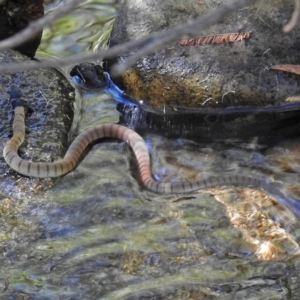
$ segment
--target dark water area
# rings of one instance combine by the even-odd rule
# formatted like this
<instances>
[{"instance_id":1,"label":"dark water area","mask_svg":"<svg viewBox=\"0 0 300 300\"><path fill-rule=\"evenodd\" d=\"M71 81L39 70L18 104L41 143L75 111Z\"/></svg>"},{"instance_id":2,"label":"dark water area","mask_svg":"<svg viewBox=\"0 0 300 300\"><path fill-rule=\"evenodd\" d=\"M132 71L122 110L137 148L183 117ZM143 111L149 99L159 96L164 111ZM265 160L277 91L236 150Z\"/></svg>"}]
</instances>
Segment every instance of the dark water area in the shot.
<instances>
[{"instance_id":1,"label":"dark water area","mask_svg":"<svg viewBox=\"0 0 300 300\"><path fill-rule=\"evenodd\" d=\"M159 195L146 191L139 183L135 161L129 148L124 142L106 141L94 146L76 170L59 179L51 189L26 198L21 196L17 199L3 198L0 204L0 247L1 251L0 282L0 299L204 299L300 299L299 256L300 227L299 218L292 210L280 204L269 195L260 190L240 187L218 187L184 195ZM153 173L156 179L175 182L181 179L196 181L211 175L234 173L268 177L281 183L287 195L299 198L300 138L282 140L271 146L258 142L255 137L243 142L236 139L217 140L210 143L181 137L169 138L156 133L143 132L143 136L151 154ZM101 44L108 35L108 29L116 12L113 1L88 1L78 8L72 17L57 22L51 29L45 31L43 39L51 44L42 44L40 50L50 56L61 56L76 52L89 51ZM88 93L78 99L76 123L79 131L100 123L117 123L120 116L113 98L109 94Z\"/></svg>"}]
</instances>

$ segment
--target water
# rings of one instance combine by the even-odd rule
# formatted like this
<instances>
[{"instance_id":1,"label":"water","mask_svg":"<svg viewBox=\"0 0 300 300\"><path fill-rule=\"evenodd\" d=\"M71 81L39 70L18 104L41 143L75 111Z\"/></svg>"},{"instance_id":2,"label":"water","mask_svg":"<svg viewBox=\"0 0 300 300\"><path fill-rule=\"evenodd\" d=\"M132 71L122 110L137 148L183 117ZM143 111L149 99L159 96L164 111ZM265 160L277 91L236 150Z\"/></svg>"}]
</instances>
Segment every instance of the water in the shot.
<instances>
[{"instance_id":1,"label":"water","mask_svg":"<svg viewBox=\"0 0 300 300\"><path fill-rule=\"evenodd\" d=\"M279 205L262 191L240 188L220 187L186 195L161 196L145 191L139 183L135 162L125 142L106 141L95 146L85 158L75 171L60 179L50 190L22 200L2 199L0 207L0 234L2 255L0 273L0 299L290 299L299 297L299 259L297 255L299 248L299 221L291 211ZM189 180L198 180L207 175L229 172L264 175L282 182L287 193L299 194L299 154L300 140L284 141L271 148L251 142L247 144L236 141L225 141L208 144L182 139L169 139L149 133L144 136L151 152L154 174L158 179L176 181L182 178ZM119 117L114 100L108 95L89 94L82 99L83 112L80 116L80 131L97 124L117 122ZM53 31L53 43L67 41L61 56L74 51L85 51L98 44L101 37L97 36L91 43L68 46L69 38L61 38L65 32L56 25L57 31ZM112 1L88 1L88 7L92 7L109 23L115 12L111 5ZM74 27L71 35L79 40L90 35L79 30L79 24ZM87 29L99 24L92 17ZM84 4L74 15L85 14ZM57 46L50 44L48 53L58 55L52 48Z\"/></svg>"}]
</instances>

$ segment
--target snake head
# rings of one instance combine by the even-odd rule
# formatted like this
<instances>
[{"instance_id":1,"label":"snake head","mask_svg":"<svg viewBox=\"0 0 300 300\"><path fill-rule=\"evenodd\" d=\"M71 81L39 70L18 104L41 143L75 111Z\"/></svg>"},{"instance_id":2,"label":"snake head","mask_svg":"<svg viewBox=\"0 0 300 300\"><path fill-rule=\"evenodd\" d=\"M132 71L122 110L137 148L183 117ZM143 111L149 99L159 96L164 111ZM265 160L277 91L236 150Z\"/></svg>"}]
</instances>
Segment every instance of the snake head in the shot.
<instances>
[{"instance_id":1,"label":"snake head","mask_svg":"<svg viewBox=\"0 0 300 300\"><path fill-rule=\"evenodd\" d=\"M70 70L70 75L73 82L78 86L85 90L90 91L101 91L106 89L109 83L108 80L106 73L100 65L97 65L89 63L85 63L77 65Z\"/></svg>"}]
</instances>

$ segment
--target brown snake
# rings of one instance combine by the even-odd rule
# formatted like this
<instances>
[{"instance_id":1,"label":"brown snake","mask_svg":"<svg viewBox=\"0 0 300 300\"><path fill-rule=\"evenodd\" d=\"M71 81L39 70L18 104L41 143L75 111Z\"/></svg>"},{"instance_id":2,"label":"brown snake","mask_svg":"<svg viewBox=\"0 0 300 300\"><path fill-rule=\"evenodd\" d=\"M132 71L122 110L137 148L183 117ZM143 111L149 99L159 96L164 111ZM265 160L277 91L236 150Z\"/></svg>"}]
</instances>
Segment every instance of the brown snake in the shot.
<instances>
[{"instance_id":1,"label":"brown snake","mask_svg":"<svg viewBox=\"0 0 300 300\"><path fill-rule=\"evenodd\" d=\"M132 130L126 127L115 124L106 124L93 127L79 134L70 146L63 159L49 163L45 162L34 162L22 159L18 154L18 148L23 143L25 136L25 107L26 103L23 99L18 99L13 101L14 108L13 135L4 148L3 153L5 160L10 167L17 172L25 176L42 178L49 177L60 177L70 172L77 166L84 151L88 145L102 138L117 138L122 140L130 145L136 158L140 177L142 183L147 189L156 193L164 194L177 193L186 193L209 187L228 185L235 185L250 186L263 189L274 196L280 202L289 206L298 214L300 214L300 203L281 192L277 182L272 182L264 177L254 177L246 175L230 175L214 176L195 182L183 182L173 183L159 182L154 179L152 175L150 157L147 147L142 137Z\"/></svg>"}]
</instances>

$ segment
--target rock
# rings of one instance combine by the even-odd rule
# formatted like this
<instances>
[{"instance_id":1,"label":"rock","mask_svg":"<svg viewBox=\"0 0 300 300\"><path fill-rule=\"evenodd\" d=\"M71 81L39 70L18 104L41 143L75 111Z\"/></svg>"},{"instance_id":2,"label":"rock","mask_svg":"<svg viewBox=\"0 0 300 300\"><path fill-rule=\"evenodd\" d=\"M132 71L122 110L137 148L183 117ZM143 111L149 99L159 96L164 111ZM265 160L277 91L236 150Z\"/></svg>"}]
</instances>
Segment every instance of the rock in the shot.
<instances>
[{"instance_id":1,"label":"rock","mask_svg":"<svg viewBox=\"0 0 300 300\"><path fill-rule=\"evenodd\" d=\"M298 40L300 36L299 25L289 34L282 34L282 28L290 18L294 8L294 3L282 0L272 1L259 1L255 6L247 7L231 14L220 23L199 32L199 36L232 33L251 32L249 38L238 42L232 43L183 46L179 44L179 40L141 59L120 77L111 78L130 96L138 100L142 99L143 105L136 107L119 105L119 109L122 113L122 123L139 131L150 131L171 136L177 136L212 139L222 139L233 138L248 140L255 136L261 137L260 142L273 142L285 137L298 135L300 131L298 124L300 103L300 97L293 98L292 102L286 101L287 97L300 94L300 76L269 69L273 64L299 64ZM188 0L161 1L157 0L144 1L124 0L121 4L113 29L110 42L110 47L147 36L152 33L183 24L209 12L224 4L224 1L207 1L203 2ZM127 53L116 58L122 60L133 53ZM108 70L115 60L109 60L107 64Z\"/></svg>"},{"instance_id":2,"label":"rock","mask_svg":"<svg viewBox=\"0 0 300 300\"><path fill-rule=\"evenodd\" d=\"M43 0L26 0L22 1L12 0L6 0L4 4L0 4L0 40L3 40L7 38L12 36L28 26L29 23L43 16L44 14ZM40 43L42 35L42 31L40 31L31 39L16 47L15 50L21 51L21 53L30 57L34 57L36 51Z\"/></svg>"},{"instance_id":3,"label":"rock","mask_svg":"<svg viewBox=\"0 0 300 300\"><path fill-rule=\"evenodd\" d=\"M250 38L239 42L190 46L182 46L177 42L167 45L162 49L142 59L126 72L119 79L128 94L137 99L142 99L147 104L161 108L165 106L176 107L189 107L198 109L250 105L256 106L275 105L283 102L286 97L297 94L300 87L300 76L269 70L270 66L280 63L291 64L299 63L298 41L300 37L299 25L289 34L282 34L282 27L289 20L294 8L294 1L277 0L259 1L255 6L247 7L231 14L222 22L199 32L199 36L226 33L251 32ZM182 0L164 1L156 0L144 1L126 0L121 3L111 36L110 46L112 46L144 37L154 32L165 30L190 21L207 13L224 4L224 1L207 1L201 2L192 0L180 1ZM132 53L126 53L117 59L124 59Z\"/></svg>"},{"instance_id":4,"label":"rock","mask_svg":"<svg viewBox=\"0 0 300 300\"><path fill-rule=\"evenodd\" d=\"M16 85L33 111L26 119L27 132L24 145L20 147L20 153L23 158L38 161L52 161L61 158L64 154L68 146L68 134L72 123L73 113L74 89L59 71L51 69L39 69L39 70L20 72L12 75L8 74L0 74L0 88L1 108L0 112L2 121L0 126L1 138L1 150L12 134L12 124L13 110L10 101L9 92L12 85ZM3 159L1 160L0 166L2 177L0 180L0 189L2 193L11 195L17 198L34 193L52 184L51 180L43 180L27 178L19 175L10 169ZM0 64L19 63L30 60L16 51L11 50L0 53Z\"/></svg>"}]
</instances>

